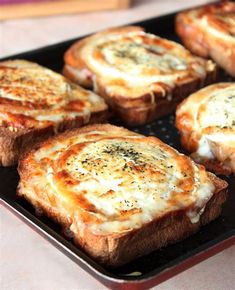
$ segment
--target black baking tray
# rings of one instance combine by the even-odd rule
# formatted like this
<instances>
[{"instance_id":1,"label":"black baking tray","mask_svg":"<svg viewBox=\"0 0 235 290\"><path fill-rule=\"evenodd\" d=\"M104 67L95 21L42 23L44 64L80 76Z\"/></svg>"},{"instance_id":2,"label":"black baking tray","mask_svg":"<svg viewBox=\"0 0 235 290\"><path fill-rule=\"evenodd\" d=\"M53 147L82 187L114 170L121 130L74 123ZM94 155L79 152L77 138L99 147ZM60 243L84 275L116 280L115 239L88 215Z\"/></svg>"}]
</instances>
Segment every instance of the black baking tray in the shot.
<instances>
[{"instance_id":1,"label":"black baking tray","mask_svg":"<svg viewBox=\"0 0 235 290\"><path fill-rule=\"evenodd\" d=\"M30 204L15 195L17 184L19 179L16 168L0 168L0 196L4 205L38 232L46 238L84 269L96 278L103 284L112 289L146 289L158 284L174 275L232 245L235 244L235 177L222 177L229 182L229 196L223 208L221 216L214 221L204 227L197 233L182 241L159 250L116 269L106 268L94 261L80 249L74 245L71 239L63 232L61 227L46 217L38 215ZM32 51L12 56L9 59L21 58L36 62L59 72L61 72L63 64L63 55L66 50L75 40L74 39ZM143 126L132 128L132 130L147 135L153 135L158 137L163 141L181 151L183 151L180 145L178 132L174 126L174 115L170 115L154 122ZM180 42L174 31L174 25L175 13L167 15L136 23L135 24L144 27L147 31L172 40ZM231 79L224 74L223 81L231 81ZM118 125L122 123L114 119L110 122Z\"/></svg>"}]
</instances>

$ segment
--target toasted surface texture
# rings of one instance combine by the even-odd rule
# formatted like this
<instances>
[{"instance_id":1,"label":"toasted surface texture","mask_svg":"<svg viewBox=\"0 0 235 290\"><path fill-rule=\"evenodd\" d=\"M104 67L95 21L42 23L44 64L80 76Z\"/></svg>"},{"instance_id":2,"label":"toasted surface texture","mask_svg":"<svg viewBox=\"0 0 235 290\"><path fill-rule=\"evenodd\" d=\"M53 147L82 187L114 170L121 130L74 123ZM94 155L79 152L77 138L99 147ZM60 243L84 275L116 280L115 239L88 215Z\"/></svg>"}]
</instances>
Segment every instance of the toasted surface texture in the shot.
<instances>
[{"instance_id":1,"label":"toasted surface texture","mask_svg":"<svg viewBox=\"0 0 235 290\"><path fill-rule=\"evenodd\" d=\"M95 259L107 265L118 266L161 247L186 237L219 215L221 206L225 199L227 183L211 174L206 172L204 168L197 165L188 157L179 153L155 137L146 137L124 129L108 125L92 125L80 129L76 129L54 137L40 144L20 160L18 168L20 176L20 182L18 188L18 195L23 196L37 208L41 209L73 232L75 242Z\"/></svg>"},{"instance_id":2,"label":"toasted surface texture","mask_svg":"<svg viewBox=\"0 0 235 290\"><path fill-rule=\"evenodd\" d=\"M56 73L35 63L23 60L11 60L0 62L0 165L7 166L15 164L23 151L31 147L34 143L47 137L59 131L63 131L69 128L79 127L90 122L96 121L101 122L106 118L107 107L102 98L89 91L83 89Z\"/></svg>"},{"instance_id":3,"label":"toasted surface texture","mask_svg":"<svg viewBox=\"0 0 235 290\"><path fill-rule=\"evenodd\" d=\"M178 14L176 20L176 31L181 38L185 46L190 49L193 53L206 58L210 57L230 74L235 77L235 34L235 3L231 1L222 1L219 3L210 4L201 8L193 9Z\"/></svg>"},{"instance_id":4,"label":"toasted surface texture","mask_svg":"<svg viewBox=\"0 0 235 290\"><path fill-rule=\"evenodd\" d=\"M187 50L177 43L164 39L149 33L145 33L142 28L129 26L130 27L115 28L104 31L83 39L72 45L65 54L64 58L65 62L64 73L69 78L86 87L93 87L96 92L104 98L116 114L128 124L133 125L143 124L167 114L173 111L179 101L205 84L212 83L216 77L216 66L212 61L199 58L194 56Z\"/></svg>"},{"instance_id":5,"label":"toasted surface texture","mask_svg":"<svg viewBox=\"0 0 235 290\"><path fill-rule=\"evenodd\" d=\"M180 132L181 136L181 140L184 148L193 153L192 156L196 161L203 164L209 169L219 173L226 174L235 173L235 83L220 83L211 85L193 94L183 101L178 107L176 113L176 125Z\"/></svg>"}]
</instances>

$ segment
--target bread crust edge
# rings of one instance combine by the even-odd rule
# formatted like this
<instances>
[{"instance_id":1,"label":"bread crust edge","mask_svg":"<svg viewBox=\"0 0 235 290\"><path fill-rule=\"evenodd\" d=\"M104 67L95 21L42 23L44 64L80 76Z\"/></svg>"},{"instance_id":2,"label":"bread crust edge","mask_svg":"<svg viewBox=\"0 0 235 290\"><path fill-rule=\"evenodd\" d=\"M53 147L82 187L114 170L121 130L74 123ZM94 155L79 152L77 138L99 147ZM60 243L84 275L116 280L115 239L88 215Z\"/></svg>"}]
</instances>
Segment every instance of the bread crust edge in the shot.
<instances>
[{"instance_id":1,"label":"bread crust edge","mask_svg":"<svg viewBox=\"0 0 235 290\"><path fill-rule=\"evenodd\" d=\"M235 59L235 46L232 42L231 44L227 41L223 41L218 37L208 33L204 30L200 28L197 24L189 20L187 13L191 11L191 10L179 13L176 17L175 25L177 33L181 39L185 47L189 49L193 53L201 57L207 58L211 57L215 62L232 76L235 77L235 69L234 65ZM214 5L212 4L207 6L210 7Z\"/></svg>"},{"instance_id":2,"label":"bread crust edge","mask_svg":"<svg viewBox=\"0 0 235 290\"><path fill-rule=\"evenodd\" d=\"M227 183L208 171L208 176L213 183L215 188L212 198L207 203L204 211L197 223L192 223L186 213L186 209L176 211L168 213L161 217L154 220L138 229L135 229L128 232L116 233L105 235L98 235L91 232L85 228L84 232L80 232L78 227L76 231L77 233L73 238L75 243L91 257L98 262L107 266L117 267L141 256L146 255L153 251L172 243L182 240L199 230L201 226L206 224L218 217L222 209L222 205L225 201L227 196ZM47 215L62 225L64 229L70 228L72 221L68 215L64 215L55 208L52 207L41 200L32 199L22 190L18 189L17 194L24 197L38 209L42 210ZM33 153L32 151L23 155L18 167L18 171L21 177L21 182L27 179L29 172L30 166L27 162L27 154ZM92 130L99 129L101 125L98 124L68 131L58 136L51 138L66 138L78 133L86 133ZM127 130L123 128L115 128L108 124L101 127L107 130ZM42 145L48 142L44 141Z\"/></svg>"}]
</instances>

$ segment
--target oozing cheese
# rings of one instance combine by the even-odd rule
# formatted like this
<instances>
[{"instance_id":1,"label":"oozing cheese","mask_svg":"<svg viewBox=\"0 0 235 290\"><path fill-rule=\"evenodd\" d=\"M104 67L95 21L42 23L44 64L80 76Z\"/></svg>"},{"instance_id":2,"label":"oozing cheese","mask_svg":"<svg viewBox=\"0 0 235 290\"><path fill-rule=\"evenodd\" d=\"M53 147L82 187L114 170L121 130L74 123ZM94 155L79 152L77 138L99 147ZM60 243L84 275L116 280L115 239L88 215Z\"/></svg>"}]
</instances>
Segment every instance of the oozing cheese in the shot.
<instances>
[{"instance_id":1,"label":"oozing cheese","mask_svg":"<svg viewBox=\"0 0 235 290\"><path fill-rule=\"evenodd\" d=\"M98 77L100 82L104 83L108 94L113 95L121 94L130 96L134 97L138 97L146 92L153 91L162 83L172 88L175 86L177 81L190 77L203 79L206 75L207 71L214 69L214 64L210 61L206 61L194 56L188 51L180 45L171 41L144 32L140 30L130 32L127 30L125 31L102 33L92 36L82 47L80 53L83 60L90 71Z\"/></svg>"},{"instance_id":2,"label":"oozing cheese","mask_svg":"<svg viewBox=\"0 0 235 290\"><path fill-rule=\"evenodd\" d=\"M30 191L46 189L47 194L57 207L62 208L73 221L70 229L74 231L89 228L93 233L102 235L123 232L142 227L143 225L172 211L185 210L188 216L193 223L198 221L204 209L206 204L213 194L214 188L204 169L199 169L190 158L185 156L153 137L147 138L123 129L117 130L116 127L100 126L100 130L90 131L89 133L73 134L66 138L55 139L31 154L28 158L31 165L31 176L35 176L25 186L24 191Z\"/></svg>"},{"instance_id":3,"label":"oozing cheese","mask_svg":"<svg viewBox=\"0 0 235 290\"><path fill-rule=\"evenodd\" d=\"M198 142L198 148L196 152L196 156L199 157L210 159L213 159L214 157L213 153L212 152L208 141L208 136L201 136L200 140Z\"/></svg>"},{"instance_id":4,"label":"oozing cheese","mask_svg":"<svg viewBox=\"0 0 235 290\"><path fill-rule=\"evenodd\" d=\"M48 69L27 61L19 60L9 61L0 63L0 119L4 122L5 126L15 126L16 128L21 126L32 127L39 127L49 123L58 123L67 120L74 119L79 116L83 118L85 123L89 121L91 111L94 103L97 103L98 96L71 83L62 76ZM104 104L100 97L99 99L100 103Z\"/></svg>"},{"instance_id":5,"label":"oozing cheese","mask_svg":"<svg viewBox=\"0 0 235 290\"><path fill-rule=\"evenodd\" d=\"M232 155L235 153L235 83L221 83L213 85L207 87L190 96L177 111L177 118L181 118L184 114L188 116L187 120L185 124L192 134L193 132L197 139L198 144L195 156L208 159L221 159L218 154L223 155L225 160L228 156L232 159L231 163L235 165L235 156ZM220 147L220 153L215 149ZM184 126L184 122L180 125Z\"/></svg>"}]
</instances>

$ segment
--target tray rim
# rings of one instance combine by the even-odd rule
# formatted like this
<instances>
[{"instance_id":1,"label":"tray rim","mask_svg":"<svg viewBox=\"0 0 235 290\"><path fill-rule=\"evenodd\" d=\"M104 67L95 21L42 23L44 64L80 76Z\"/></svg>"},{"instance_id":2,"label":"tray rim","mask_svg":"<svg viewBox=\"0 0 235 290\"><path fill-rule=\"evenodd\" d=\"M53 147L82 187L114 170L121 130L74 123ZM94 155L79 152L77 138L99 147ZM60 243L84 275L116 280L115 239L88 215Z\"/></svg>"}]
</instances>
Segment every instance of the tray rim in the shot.
<instances>
[{"instance_id":1,"label":"tray rim","mask_svg":"<svg viewBox=\"0 0 235 290\"><path fill-rule=\"evenodd\" d=\"M43 224L47 229L49 227L28 211L22 207L13 200L9 202L2 192L0 195L0 203L7 209L23 221L51 243L77 264L104 285L109 286L115 286L115 289L141 289L145 289L145 287L153 287L189 268L235 244L235 228L226 233L221 235L215 239L213 241L218 240L216 244L210 241L205 243L189 254L185 254L178 258L171 261L166 264L169 267L158 267L159 271L157 273L153 270L142 276L139 276L139 280L133 280L129 277L117 278L114 274L106 273L105 269L81 251L79 255L59 241L39 225L36 223ZM21 58L31 56L33 56L38 53L42 53L57 48L67 46L79 39L83 38L89 35L89 34L81 36L38 48L0 58L1 61L13 58ZM157 20L160 21L165 19L174 17L175 15L184 10L179 10L171 13L145 19L124 25L146 25ZM188 9L205 5L200 5L187 8ZM53 229L49 229L52 231L57 235L58 235ZM98 270L97 267L101 267L102 271ZM82 257L78 256L82 253ZM24 210L27 214L23 213ZM36 219L37 223L33 220ZM147 275L149 277L143 277Z\"/></svg>"}]
</instances>

